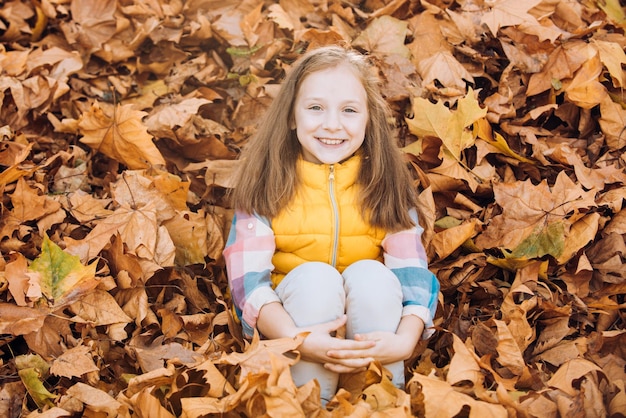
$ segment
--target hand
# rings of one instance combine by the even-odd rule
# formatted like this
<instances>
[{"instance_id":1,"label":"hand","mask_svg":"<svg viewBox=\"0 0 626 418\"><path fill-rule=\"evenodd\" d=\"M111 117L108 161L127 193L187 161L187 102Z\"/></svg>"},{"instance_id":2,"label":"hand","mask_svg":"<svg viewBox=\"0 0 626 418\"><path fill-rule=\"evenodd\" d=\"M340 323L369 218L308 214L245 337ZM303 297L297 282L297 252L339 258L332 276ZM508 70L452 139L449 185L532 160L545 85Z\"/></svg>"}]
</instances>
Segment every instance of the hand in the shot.
<instances>
[{"instance_id":1,"label":"hand","mask_svg":"<svg viewBox=\"0 0 626 418\"><path fill-rule=\"evenodd\" d=\"M353 359L357 356L363 356L377 360L382 364L389 364L409 358L421 336L424 328L424 322L419 318L412 315L403 317L396 332L375 331L375 332L359 334L355 335L354 340L360 342L370 341L375 344L367 349L361 349L357 351L349 349L329 350L326 355L337 360Z\"/></svg>"},{"instance_id":2,"label":"hand","mask_svg":"<svg viewBox=\"0 0 626 418\"><path fill-rule=\"evenodd\" d=\"M299 349L302 359L323 364L328 369L336 373L352 373L364 370L375 359L365 353L374 347L376 342L372 340L348 340L331 336L345 325L346 319L345 315L335 320L325 323L312 326L299 328L299 332L310 332ZM338 352L345 353L340 357L329 356L330 352Z\"/></svg>"},{"instance_id":3,"label":"hand","mask_svg":"<svg viewBox=\"0 0 626 418\"><path fill-rule=\"evenodd\" d=\"M365 369L374 358L364 354L364 350L372 348L377 342L366 340L360 341L344 339L332 336L344 327L347 319L345 315L335 320L307 327L296 327L292 319L279 302L263 305L259 313L257 327L264 336L271 339L287 337L292 338L303 332L309 333L299 348L302 358L306 360L321 363L328 369L337 373L348 373L361 371ZM339 358L328 356L328 351L339 351L353 354L345 354Z\"/></svg>"}]
</instances>

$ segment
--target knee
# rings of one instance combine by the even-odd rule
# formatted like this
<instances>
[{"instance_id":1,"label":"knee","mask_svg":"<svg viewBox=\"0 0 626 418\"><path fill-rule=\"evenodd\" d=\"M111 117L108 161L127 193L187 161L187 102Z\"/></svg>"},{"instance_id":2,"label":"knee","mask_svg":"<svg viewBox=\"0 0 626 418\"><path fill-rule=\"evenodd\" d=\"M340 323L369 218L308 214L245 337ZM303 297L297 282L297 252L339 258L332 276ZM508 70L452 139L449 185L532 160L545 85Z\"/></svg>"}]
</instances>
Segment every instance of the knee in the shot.
<instances>
[{"instance_id":1,"label":"knee","mask_svg":"<svg viewBox=\"0 0 626 418\"><path fill-rule=\"evenodd\" d=\"M311 289L325 289L330 290L334 288L343 288L343 279L340 273L333 267L328 264L321 262L307 262L293 269L284 279L287 283L297 287L302 290Z\"/></svg>"},{"instance_id":2,"label":"knee","mask_svg":"<svg viewBox=\"0 0 626 418\"><path fill-rule=\"evenodd\" d=\"M382 286L400 289L400 285L399 281L393 272L389 268L379 261L367 259L358 261L354 263L344 270L343 275L345 284L349 289L354 286L361 287Z\"/></svg>"}]
</instances>

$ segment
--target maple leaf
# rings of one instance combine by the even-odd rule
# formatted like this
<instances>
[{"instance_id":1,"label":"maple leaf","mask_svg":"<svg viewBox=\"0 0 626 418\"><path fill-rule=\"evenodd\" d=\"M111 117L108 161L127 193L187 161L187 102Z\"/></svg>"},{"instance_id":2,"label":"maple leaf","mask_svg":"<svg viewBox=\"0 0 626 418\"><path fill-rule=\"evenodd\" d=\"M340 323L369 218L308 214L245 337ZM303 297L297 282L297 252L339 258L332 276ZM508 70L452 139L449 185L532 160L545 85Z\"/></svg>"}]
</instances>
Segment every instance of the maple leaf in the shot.
<instances>
[{"instance_id":1,"label":"maple leaf","mask_svg":"<svg viewBox=\"0 0 626 418\"><path fill-rule=\"evenodd\" d=\"M448 51L438 51L429 57L422 59L417 62L417 68L420 75L422 76L424 85L433 90L441 89L436 85L435 80L446 88L441 90L443 94L451 95L458 95L465 90L467 82L474 83L474 78L452 54Z\"/></svg>"},{"instance_id":2,"label":"maple leaf","mask_svg":"<svg viewBox=\"0 0 626 418\"><path fill-rule=\"evenodd\" d=\"M45 235L42 245L41 254L29 266L30 271L39 273L37 277L37 281L43 295L51 306L59 307L69 303L83 296L97 285L98 281L95 277L96 263L86 266L82 265L78 257L66 253Z\"/></svg>"},{"instance_id":3,"label":"maple leaf","mask_svg":"<svg viewBox=\"0 0 626 418\"><path fill-rule=\"evenodd\" d=\"M373 20L368 26L351 44L356 47L362 47L371 53L386 54L396 54L407 57L410 55L409 49L404 45L408 26L406 22L394 18L390 16L381 16Z\"/></svg>"},{"instance_id":4,"label":"maple leaf","mask_svg":"<svg viewBox=\"0 0 626 418\"><path fill-rule=\"evenodd\" d=\"M468 94L458 101L456 110L448 109L441 100L434 104L425 99L419 98L414 99L412 105L413 118L406 118L407 125L412 133L420 137L433 136L442 139L445 151L457 160L461 160L461 152L474 144L475 138L469 128L476 121L486 116L487 110L480 107L472 89L469 89Z\"/></svg>"},{"instance_id":5,"label":"maple leaf","mask_svg":"<svg viewBox=\"0 0 626 418\"><path fill-rule=\"evenodd\" d=\"M106 392L97 388L93 387L81 382L80 381L67 389L67 395L72 397L85 404L85 413L91 414L98 413L102 413L107 416L118 416L118 413L122 406L122 404Z\"/></svg>"},{"instance_id":6,"label":"maple leaf","mask_svg":"<svg viewBox=\"0 0 626 418\"><path fill-rule=\"evenodd\" d=\"M158 165L165 165L165 161L161 154L152 141L152 136L148 134L145 126L141 121L146 112L133 110L133 106L129 104L116 106L111 115L106 114L96 101L89 111L82 114L78 123L79 130L84 136L79 140L94 149L126 165L133 170Z\"/></svg>"},{"instance_id":7,"label":"maple leaf","mask_svg":"<svg viewBox=\"0 0 626 418\"><path fill-rule=\"evenodd\" d=\"M48 313L40 309L18 306L13 303L0 303L0 334L23 335L38 331L42 328L46 317Z\"/></svg>"},{"instance_id":8,"label":"maple leaf","mask_svg":"<svg viewBox=\"0 0 626 418\"><path fill-rule=\"evenodd\" d=\"M596 206L592 193L583 191L581 187L573 183L564 172L560 172L554 186L551 191L545 180L535 187L530 181L494 185L494 193L496 202L503 208L503 213L494 217L483 233L477 237L476 244L482 247L514 249L522 245L517 251L521 254L531 254L535 257L542 253L559 257L562 250L562 237L558 234L569 228L570 223L567 219L571 213L580 209L585 210ZM555 238L561 242L554 251L553 244Z\"/></svg>"}]
</instances>

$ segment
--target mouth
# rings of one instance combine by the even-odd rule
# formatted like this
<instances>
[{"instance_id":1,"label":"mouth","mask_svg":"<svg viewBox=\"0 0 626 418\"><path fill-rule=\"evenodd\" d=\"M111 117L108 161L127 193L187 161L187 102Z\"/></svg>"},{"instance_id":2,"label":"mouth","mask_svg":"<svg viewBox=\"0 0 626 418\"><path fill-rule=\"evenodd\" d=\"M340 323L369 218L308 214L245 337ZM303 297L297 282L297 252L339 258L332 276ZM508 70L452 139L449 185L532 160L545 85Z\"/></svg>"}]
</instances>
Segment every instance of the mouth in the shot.
<instances>
[{"instance_id":1,"label":"mouth","mask_svg":"<svg viewBox=\"0 0 626 418\"><path fill-rule=\"evenodd\" d=\"M338 145L344 142L344 140L342 139L323 138L318 138L319 141L326 145Z\"/></svg>"}]
</instances>

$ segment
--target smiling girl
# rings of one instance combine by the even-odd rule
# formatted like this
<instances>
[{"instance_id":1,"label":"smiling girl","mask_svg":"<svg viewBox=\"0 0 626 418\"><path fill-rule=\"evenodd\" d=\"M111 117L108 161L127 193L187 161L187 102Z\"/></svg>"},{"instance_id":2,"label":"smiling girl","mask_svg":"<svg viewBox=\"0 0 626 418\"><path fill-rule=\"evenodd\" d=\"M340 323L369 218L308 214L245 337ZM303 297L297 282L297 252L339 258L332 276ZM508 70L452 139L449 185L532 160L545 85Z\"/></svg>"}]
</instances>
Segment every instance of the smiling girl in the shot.
<instances>
[{"instance_id":1,"label":"smiling girl","mask_svg":"<svg viewBox=\"0 0 626 418\"><path fill-rule=\"evenodd\" d=\"M410 357L419 339L430 337L440 284L428 269L415 208L415 191L388 121L389 111L367 59L357 52L333 46L311 50L294 63L253 138L245 148L232 198L235 215L224 253L233 302L246 336L251 336L256 328L265 339L293 337L302 332L310 332L300 347L301 359L290 371L297 386L317 378L324 405L336 393L339 374L363 371L373 359L379 361L393 374L393 382L401 388L404 384L404 360ZM345 326L345 338L335 337L336 331Z\"/></svg>"}]
</instances>

